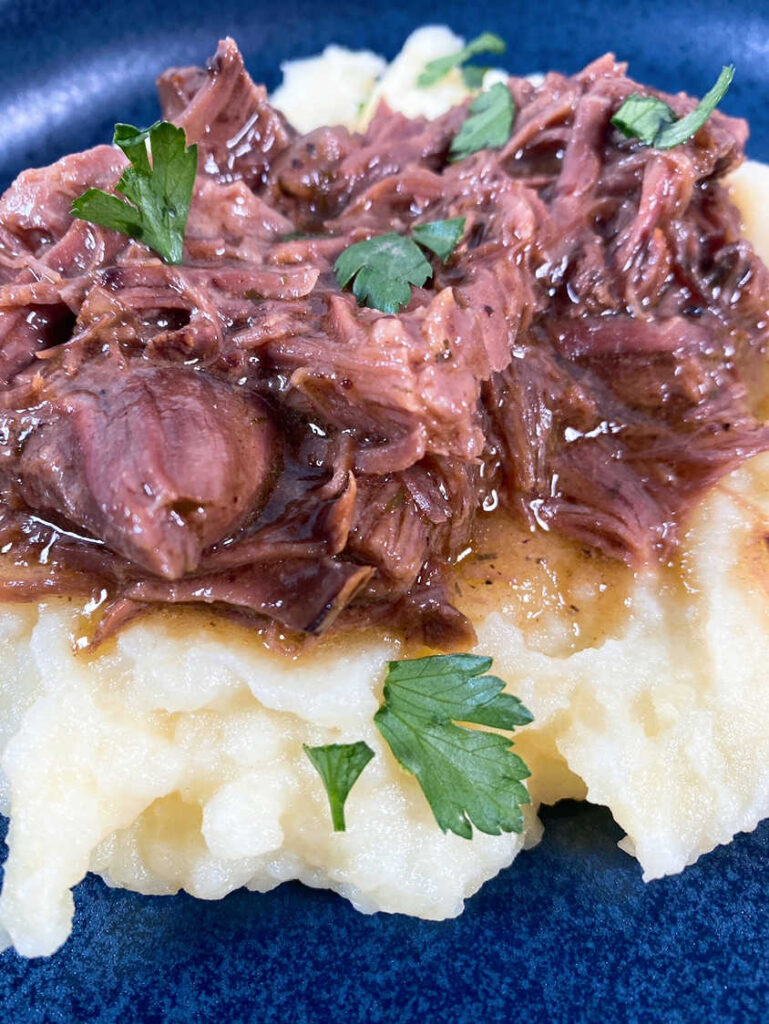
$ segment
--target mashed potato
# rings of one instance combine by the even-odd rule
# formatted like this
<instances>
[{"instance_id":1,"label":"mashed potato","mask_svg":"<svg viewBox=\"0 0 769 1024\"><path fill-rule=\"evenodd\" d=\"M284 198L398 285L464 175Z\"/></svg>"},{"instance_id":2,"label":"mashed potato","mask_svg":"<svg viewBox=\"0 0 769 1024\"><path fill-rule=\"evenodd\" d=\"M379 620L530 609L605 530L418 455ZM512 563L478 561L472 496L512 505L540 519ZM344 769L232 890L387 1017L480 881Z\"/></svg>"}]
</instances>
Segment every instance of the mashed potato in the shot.
<instances>
[{"instance_id":1,"label":"mashed potato","mask_svg":"<svg viewBox=\"0 0 769 1024\"><path fill-rule=\"evenodd\" d=\"M424 89L417 87L417 79L429 61L456 53L466 41L443 26L425 26L412 33L397 56L389 65L367 51L352 51L336 46L327 47L320 57L294 61L281 65L284 81L271 97L271 101L302 133L323 125L340 124L354 130L365 128L381 100L410 117L436 117L467 98L469 94L460 70L455 68L431 88ZM489 70L484 77L484 89L508 77L503 71Z\"/></svg>"},{"instance_id":2,"label":"mashed potato","mask_svg":"<svg viewBox=\"0 0 769 1024\"><path fill-rule=\"evenodd\" d=\"M343 124L349 126L357 126L364 108L368 105L376 84L387 67L386 60L368 51L353 51L331 44L317 57L287 62L281 65L283 82L271 97L271 102L288 117L291 122L300 132L305 133L320 125Z\"/></svg>"},{"instance_id":3,"label":"mashed potato","mask_svg":"<svg viewBox=\"0 0 769 1024\"><path fill-rule=\"evenodd\" d=\"M580 561L567 543L542 535L516 545L513 524L498 524L480 542L487 556L461 565L459 604L477 624L480 651L495 658L495 670L535 713L535 723L519 733L517 748L533 769L525 835L475 836L471 842L441 833L416 782L398 767L373 725L387 660L402 655L397 638L367 635L328 644L294 659L269 654L256 635L195 610L165 611L129 627L95 658L78 652L92 607L65 600L0 607L0 809L11 818L0 918L8 940L25 956L50 954L67 939L73 914L72 887L91 869L113 884L149 894L187 892L215 899L243 885L263 892L290 878L334 889L364 911L384 910L440 919L461 913L464 899L539 838L536 803L582 796L607 805L627 834L622 846L638 858L648 879L674 872L769 814L769 549L769 456L759 456L715 487L691 517L676 566L640 575L598 558ZM354 124L374 92L407 111L438 111L460 99L461 80L446 82L431 98L413 93L414 80L425 61L456 49L462 42L442 28L417 32L375 87L379 58L329 47L321 58L286 65L286 83L275 98L303 130L329 120ZM364 739L377 753L347 800L347 833L332 833L325 792L301 745L343 742ZM751 163L735 177L735 192L758 248L769 256L769 227L764 214L769 168ZM324 97L312 83L332 83Z\"/></svg>"}]
</instances>

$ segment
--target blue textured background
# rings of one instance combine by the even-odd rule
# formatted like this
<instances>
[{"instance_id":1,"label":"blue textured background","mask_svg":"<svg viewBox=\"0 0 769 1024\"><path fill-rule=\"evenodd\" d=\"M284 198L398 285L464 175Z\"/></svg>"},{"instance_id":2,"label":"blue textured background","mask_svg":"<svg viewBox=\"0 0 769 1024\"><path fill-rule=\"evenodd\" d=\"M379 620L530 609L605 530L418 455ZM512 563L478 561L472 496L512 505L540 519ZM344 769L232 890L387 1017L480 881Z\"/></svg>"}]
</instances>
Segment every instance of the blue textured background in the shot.
<instances>
[{"instance_id":1,"label":"blue textured background","mask_svg":"<svg viewBox=\"0 0 769 1024\"><path fill-rule=\"evenodd\" d=\"M145 898L109 890L93 877L78 887L74 938L49 961L26 962L9 952L0 957L0 1011L7 1022L153 1021L292 1022L543 1021L697 1022L769 1020L769 824L704 858L683 875L644 886L637 864L615 847L621 833L604 810L565 803L546 812L544 843L482 889L457 921L436 924L389 916L363 917L336 896L289 884L265 896L240 892L216 904L185 897ZM238 38L254 76L275 85L281 59L313 53L332 40L394 55L406 34L421 23L441 21L470 36L488 27L508 38L511 70L558 69L573 71L608 48L631 60L634 76L668 88L704 93L725 61L734 60L739 74L723 108L752 118L751 155L769 160L769 1L550 0L472 4L394 3L383 22L372 16L375 5L353 0L338 4L307 0L221 0L217 3L0 0L0 184L5 185L20 169L109 138L115 120L149 123L156 115L152 78L168 64L203 61L227 32Z\"/></svg>"}]
</instances>

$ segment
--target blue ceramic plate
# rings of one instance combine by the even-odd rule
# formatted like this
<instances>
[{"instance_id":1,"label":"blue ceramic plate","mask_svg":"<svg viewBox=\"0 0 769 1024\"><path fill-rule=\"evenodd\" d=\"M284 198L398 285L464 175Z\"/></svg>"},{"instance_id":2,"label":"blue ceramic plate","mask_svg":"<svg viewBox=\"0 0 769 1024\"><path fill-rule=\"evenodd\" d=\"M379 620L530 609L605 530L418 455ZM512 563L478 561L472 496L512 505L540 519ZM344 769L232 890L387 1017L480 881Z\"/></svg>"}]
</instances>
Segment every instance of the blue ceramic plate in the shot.
<instances>
[{"instance_id":1,"label":"blue ceramic plate","mask_svg":"<svg viewBox=\"0 0 769 1024\"><path fill-rule=\"evenodd\" d=\"M290 884L264 896L239 892L216 904L185 897L145 898L110 890L91 877L78 888L74 937L49 961L27 962L8 952L0 960L0 1006L7 1022L156 1021L352 1022L517 1021L755 1021L767 1019L769 985L769 824L704 858L683 875L644 885L637 863L616 848L619 830L604 810L565 803L545 813L545 841L477 894L461 919L439 924L382 915L365 918L336 896ZM476 4L418 2L384 7L379 18L374 4L348 0L343 5L306 0L220 0L216 3L185 3L178 0L87 0L0 0L0 182L4 187L20 169L108 139L115 120L147 124L157 116L153 79L167 65L202 62L225 33L237 37L254 77L276 85L280 60L316 52L331 40L394 55L408 32L422 23L442 21L469 37L488 27L507 37L512 71L558 69L571 72L609 48L631 61L633 76L671 90L706 91L723 63L732 60L738 73L723 109L752 119L751 155L769 161L769 3L765 0L546 0Z\"/></svg>"}]
</instances>

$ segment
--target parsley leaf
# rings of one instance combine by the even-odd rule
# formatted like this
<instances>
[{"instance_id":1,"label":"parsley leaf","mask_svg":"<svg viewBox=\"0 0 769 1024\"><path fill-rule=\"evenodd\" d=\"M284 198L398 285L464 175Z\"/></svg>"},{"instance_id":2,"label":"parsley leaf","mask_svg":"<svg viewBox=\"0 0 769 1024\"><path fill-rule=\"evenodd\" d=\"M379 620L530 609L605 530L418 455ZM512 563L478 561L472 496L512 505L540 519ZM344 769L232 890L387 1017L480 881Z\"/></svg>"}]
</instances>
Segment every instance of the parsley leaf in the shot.
<instances>
[{"instance_id":1,"label":"parsley leaf","mask_svg":"<svg viewBox=\"0 0 769 1024\"><path fill-rule=\"evenodd\" d=\"M462 68L462 76L465 86L471 90L478 90L482 88L484 78L490 68L485 66L468 65Z\"/></svg>"},{"instance_id":2,"label":"parsley leaf","mask_svg":"<svg viewBox=\"0 0 769 1024\"><path fill-rule=\"evenodd\" d=\"M451 144L451 158L455 161L460 160L478 151L488 148L494 149L501 148L510 138L515 110L513 100L509 90L504 83L498 82L487 91L480 94L469 107L468 115Z\"/></svg>"},{"instance_id":3,"label":"parsley leaf","mask_svg":"<svg viewBox=\"0 0 769 1024\"><path fill-rule=\"evenodd\" d=\"M523 824L521 806L530 800L522 781L530 774L524 762L512 751L510 738L495 733L464 728L454 722L466 722L510 731L533 720L530 712L513 696L502 692L505 684L495 676L483 675L491 666L491 659L458 653L390 663L384 689L384 702L375 716L375 723L401 765L415 775L442 831L450 830L465 838L472 839L472 824L484 833L521 832Z\"/></svg>"},{"instance_id":4,"label":"parsley leaf","mask_svg":"<svg viewBox=\"0 0 769 1024\"><path fill-rule=\"evenodd\" d=\"M197 145L186 147L185 131L169 122L157 122L144 131L127 124L116 124L113 142L122 149L130 162L117 184L116 189L127 201L95 188L90 189L72 203L71 212L76 217L120 232L143 242L159 254L166 263L177 264L182 262L184 234L197 170ZM153 156L151 165L147 151L147 139Z\"/></svg>"},{"instance_id":5,"label":"parsley leaf","mask_svg":"<svg viewBox=\"0 0 769 1024\"><path fill-rule=\"evenodd\" d=\"M723 67L715 84L707 94L701 99L696 108L684 117L676 121L668 127L662 128L655 142L657 148L665 149L674 147L694 136L705 123L721 101L728 90L734 77L735 69L733 65L728 65Z\"/></svg>"},{"instance_id":6,"label":"parsley leaf","mask_svg":"<svg viewBox=\"0 0 769 1024\"><path fill-rule=\"evenodd\" d=\"M394 313L410 302L412 285L422 286L432 275L432 268L413 239L392 233L372 237L364 242L354 244L343 251L337 259L334 268L340 287L345 287L354 276L353 292L359 303L389 313Z\"/></svg>"},{"instance_id":7,"label":"parsley leaf","mask_svg":"<svg viewBox=\"0 0 769 1024\"><path fill-rule=\"evenodd\" d=\"M639 139L646 145L652 146L663 125L672 123L675 119L675 114L667 104L655 97L633 93L622 105L611 119L611 123L625 135Z\"/></svg>"},{"instance_id":8,"label":"parsley leaf","mask_svg":"<svg viewBox=\"0 0 769 1024\"><path fill-rule=\"evenodd\" d=\"M365 742L359 741L351 744L333 744L324 746L310 747L305 744L303 748L308 758L320 775L328 796L334 831L342 832L346 830L344 811L344 806L350 791L365 767L374 756L374 752Z\"/></svg>"},{"instance_id":9,"label":"parsley leaf","mask_svg":"<svg viewBox=\"0 0 769 1024\"><path fill-rule=\"evenodd\" d=\"M341 253L335 262L334 269L340 287L344 288L354 277L353 292L359 303L392 314L409 303L411 296L411 285L422 286L432 275L434 271L419 246L429 249L445 262L456 246L464 230L465 218L453 218L448 220L429 222L414 228L412 238L394 233L380 235L350 246Z\"/></svg>"},{"instance_id":10,"label":"parsley leaf","mask_svg":"<svg viewBox=\"0 0 769 1024\"><path fill-rule=\"evenodd\" d=\"M465 230L465 217L459 217L444 220L429 222L413 227L412 236L421 246L430 250L445 263L456 247Z\"/></svg>"},{"instance_id":11,"label":"parsley leaf","mask_svg":"<svg viewBox=\"0 0 769 1024\"><path fill-rule=\"evenodd\" d=\"M460 67L472 58L478 54L487 52L499 54L506 52L506 43L494 33L484 32L455 53L432 60L426 64L424 69L417 79L417 85L421 88L427 88L442 80L453 68ZM471 87L469 83L465 77L466 84ZM488 69L477 69L484 71Z\"/></svg>"},{"instance_id":12,"label":"parsley leaf","mask_svg":"<svg viewBox=\"0 0 769 1024\"><path fill-rule=\"evenodd\" d=\"M692 138L703 126L725 95L734 77L735 70L733 65L724 66L714 86L688 115L678 119L667 104L657 98L634 93L626 100L611 119L611 123L627 136L637 138L644 144L659 149L670 149Z\"/></svg>"}]
</instances>

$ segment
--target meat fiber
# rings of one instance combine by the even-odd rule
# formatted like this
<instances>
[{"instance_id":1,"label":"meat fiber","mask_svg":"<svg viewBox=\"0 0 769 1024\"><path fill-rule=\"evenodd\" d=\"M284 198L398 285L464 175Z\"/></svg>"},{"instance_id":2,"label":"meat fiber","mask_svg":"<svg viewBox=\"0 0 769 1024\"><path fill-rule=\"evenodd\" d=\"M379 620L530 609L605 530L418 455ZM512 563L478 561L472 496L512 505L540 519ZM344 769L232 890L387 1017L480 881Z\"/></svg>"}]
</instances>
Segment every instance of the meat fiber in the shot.
<instances>
[{"instance_id":1,"label":"meat fiber","mask_svg":"<svg viewBox=\"0 0 769 1024\"><path fill-rule=\"evenodd\" d=\"M0 487L7 501L20 500L28 509L63 519L102 540L113 551L157 575L174 580L196 569L204 550L234 531L264 503L282 463L280 440L264 401L202 374L167 365L143 365L137 361L123 367L96 361L85 364L74 376L52 375L40 381L35 405L23 412L0 412L0 432L4 441L0 463Z\"/></svg>"},{"instance_id":2,"label":"meat fiber","mask_svg":"<svg viewBox=\"0 0 769 1024\"><path fill-rule=\"evenodd\" d=\"M336 620L404 627L438 648L472 644L472 627L450 603L450 566L473 541L477 519L502 503L528 520L635 565L671 555L686 508L718 477L769 444L769 431L754 415L748 388L765 356L769 286L766 269L747 243L721 179L742 160L746 124L715 112L692 140L664 153L619 135L609 121L637 86L610 54L571 78L551 73L540 87L512 77L508 84L516 106L512 135L505 147L450 162L450 144L468 112L464 105L433 121L406 118L381 105L365 134L333 126L298 136L249 78L234 42L225 40L206 69L173 69L159 83L164 112L199 146L200 162L181 266L167 266L140 243L70 218L69 202L89 187L113 188L125 163L119 151L104 146L22 175L0 201L0 537L9 546L0 587L8 598L105 588L111 599L98 639L156 603L201 602L251 622L307 633L320 633ZM463 238L446 265L433 260L433 277L397 316L362 307L334 280L333 262L348 245L372 236L454 216L466 218ZM662 96L681 117L695 100Z\"/></svg>"}]
</instances>

